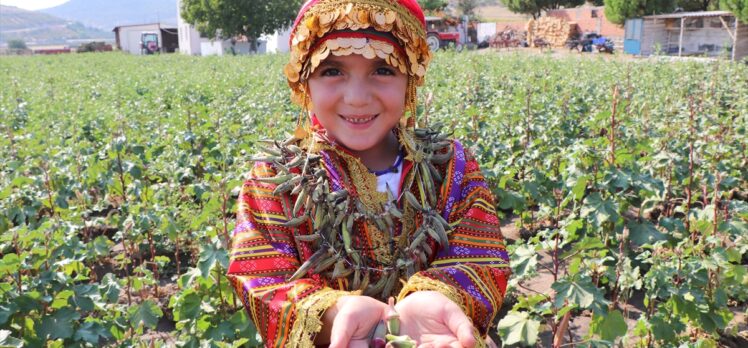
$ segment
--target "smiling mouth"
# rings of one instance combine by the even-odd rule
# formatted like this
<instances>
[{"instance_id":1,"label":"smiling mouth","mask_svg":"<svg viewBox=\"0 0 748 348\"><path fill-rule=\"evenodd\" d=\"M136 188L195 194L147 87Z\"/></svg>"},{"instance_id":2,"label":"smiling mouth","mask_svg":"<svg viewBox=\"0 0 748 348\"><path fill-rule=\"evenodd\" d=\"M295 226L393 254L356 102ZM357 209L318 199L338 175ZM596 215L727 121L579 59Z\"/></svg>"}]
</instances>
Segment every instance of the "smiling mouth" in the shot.
<instances>
[{"instance_id":1,"label":"smiling mouth","mask_svg":"<svg viewBox=\"0 0 748 348\"><path fill-rule=\"evenodd\" d=\"M349 117L343 116L341 115L340 117L347 121L351 123L358 124L363 124L368 122L374 119L379 115L377 114L372 116L366 117L358 117L360 116L354 117Z\"/></svg>"}]
</instances>

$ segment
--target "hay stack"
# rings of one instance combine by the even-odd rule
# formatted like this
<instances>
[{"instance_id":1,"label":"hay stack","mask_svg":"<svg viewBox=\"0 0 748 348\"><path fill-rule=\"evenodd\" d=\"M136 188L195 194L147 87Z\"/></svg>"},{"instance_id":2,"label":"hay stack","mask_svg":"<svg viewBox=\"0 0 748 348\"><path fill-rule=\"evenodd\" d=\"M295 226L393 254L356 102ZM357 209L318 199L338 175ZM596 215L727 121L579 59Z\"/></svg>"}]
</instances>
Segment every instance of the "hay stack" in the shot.
<instances>
[{"instance_id":1,"label":"hay stack","mask_svg":"<svg viewBox=\"0 0 748 348\"><path fill-rule=\"evenodd\" d=\"M537 20L531 19L528 21L527 26L528 43L533 47L535 47L534 43L535 39L541 38L545 41L551 44L552 47L563 47L567 41L576 33L577 27L574 22L570 22L560 18L546 16Z\"/></svg>"}]
</instances>

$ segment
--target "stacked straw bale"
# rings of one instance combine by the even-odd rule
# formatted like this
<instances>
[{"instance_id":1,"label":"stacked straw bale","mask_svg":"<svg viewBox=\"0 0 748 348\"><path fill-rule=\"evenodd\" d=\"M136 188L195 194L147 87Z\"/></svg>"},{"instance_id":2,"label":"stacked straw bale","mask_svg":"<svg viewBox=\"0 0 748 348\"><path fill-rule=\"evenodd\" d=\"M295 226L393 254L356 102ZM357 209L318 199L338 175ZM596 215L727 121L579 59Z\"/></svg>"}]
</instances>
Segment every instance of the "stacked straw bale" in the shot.
<instances>
[{"instance_id":1,"label":"stacked straw bale","mask_svg":"<svg viewBox=\"0 0 748 348\"><path fill-rule=\"evenodd\" d=\"M553 47L563 47L567 41L572 38L577 31L577 27L576 23L567 21L565 19L545 16L538 19L539 20L531 19L529 20L526 27L527 33L527 39L531 47L535 47L534 43L537 38L542 39Z\"/></svg>"}]
</instances>

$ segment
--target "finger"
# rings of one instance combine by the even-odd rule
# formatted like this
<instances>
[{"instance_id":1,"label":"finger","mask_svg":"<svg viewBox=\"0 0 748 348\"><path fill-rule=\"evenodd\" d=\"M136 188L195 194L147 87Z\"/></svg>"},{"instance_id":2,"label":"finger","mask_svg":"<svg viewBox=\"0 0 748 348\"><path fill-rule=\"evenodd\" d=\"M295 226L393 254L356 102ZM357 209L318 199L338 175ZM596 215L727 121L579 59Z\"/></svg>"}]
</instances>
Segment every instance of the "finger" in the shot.
<instances>
[{"instance_id":1,"label":"finger","mask_svg":"<svg viewBox=\"0 0 748 348\"><path fill-rule=\"evenodd\" d=\"M469 319L455 303L451 302L445 307L445 314L447 327L453 332L462 346L466 348L472 348L477 344L473 333L474 327Z\"/></svg>"},{"instance_id":2,"label":"finger","mask_svg":"<svg viewBox=\"0 0 748 348\"><path fill-rule=\"evenodd\" d=\"M333 324L330 335L330 348L347 348L350 341L356 328L355 325L350 325L351 321L348 315L342 312L339 312L333 321Z\"/></svg>"}]
</instances>

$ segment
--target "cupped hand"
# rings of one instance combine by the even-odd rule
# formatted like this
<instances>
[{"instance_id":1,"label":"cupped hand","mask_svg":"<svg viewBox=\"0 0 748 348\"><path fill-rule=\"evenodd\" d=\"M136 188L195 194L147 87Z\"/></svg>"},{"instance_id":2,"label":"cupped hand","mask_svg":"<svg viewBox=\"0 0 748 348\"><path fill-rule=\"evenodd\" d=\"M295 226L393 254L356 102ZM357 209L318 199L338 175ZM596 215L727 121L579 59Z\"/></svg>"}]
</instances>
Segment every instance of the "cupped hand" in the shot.
<instances>
[{"instance_id":1,"label":"cupped hand","mask_svg":"<svg viewBox=\"0 0 748 348\"><path fill-rule=\"evenodd\" d=\"M470 320L463 312L459 306L440 293L433 291L418 291L409 295L399 302L395 307L400 317L400 335L408 335L418 343L418 347L459 347L472 348L477 344L473 332L473 326Z\"/></svg>"},{"instance_id":2,"label":"cupped hand","mask_svg":"<svg viewBox=\"0 0 748 348\"><path fill-rule=\"evenodd\" d=\"M368 296L343 296L337 300L336 304L327 311L323 320L332 319L332 324L330 334L330 348L345 348L349 347L356 348L368 348L368 341L370 333L383 317L386 304Z\"/></svg>"}]
</instances>

